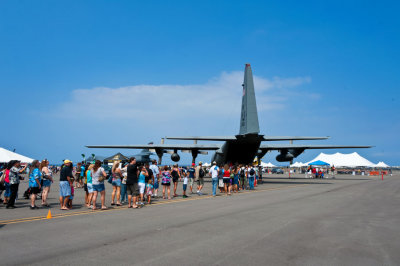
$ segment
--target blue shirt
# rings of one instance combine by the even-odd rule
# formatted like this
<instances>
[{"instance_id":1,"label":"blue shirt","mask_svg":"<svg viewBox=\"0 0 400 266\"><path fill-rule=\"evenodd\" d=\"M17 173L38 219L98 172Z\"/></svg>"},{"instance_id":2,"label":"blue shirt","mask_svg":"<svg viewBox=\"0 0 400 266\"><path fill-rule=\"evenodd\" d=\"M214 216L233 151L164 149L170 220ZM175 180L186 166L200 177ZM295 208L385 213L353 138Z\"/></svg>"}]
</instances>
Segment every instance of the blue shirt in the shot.
<instances>
[{"instance_id":1,"label":"blue shirt","mask_svg":"<svg viewBox=\"0 0 400 266\"><path fill-rule=\"evenodd\" d=\"M190 178L194 178L195 176L195 170L192 166L190 169L189 167L188 173L189 171L189 176Z\"/></svg>"},{"instance_id":2,"label":"blue shirt","mask_svg":"<svg viewBox=\"0 0 400 266\"><path fill-rule=\"evenodd\" d=\"M81 171L80 176L83 177L84 177L85 168L82 164L81 169Z\"/></svg>"},{"instance_id":3,"label":"blue shirt","mask_svg":"<svg viewBox=\"0 0 400 266\"><path fill-rule=\"evenodd\" d=\"M138 183L145 183L145 175L141 172L138 179Z\"/></svg>"},{"instance_id":4,"label":"blue shirt","mask_svg":"<svg viewBox=\"0 0 400 266\"><path fill-rule=\"evenodd\" d=\"M36 182L37 178L40 184L42 173L39 170L38 168L35 168L31 173L29 177L29 187L39 187L38 183Z\"/></svg>"}]
</instances>

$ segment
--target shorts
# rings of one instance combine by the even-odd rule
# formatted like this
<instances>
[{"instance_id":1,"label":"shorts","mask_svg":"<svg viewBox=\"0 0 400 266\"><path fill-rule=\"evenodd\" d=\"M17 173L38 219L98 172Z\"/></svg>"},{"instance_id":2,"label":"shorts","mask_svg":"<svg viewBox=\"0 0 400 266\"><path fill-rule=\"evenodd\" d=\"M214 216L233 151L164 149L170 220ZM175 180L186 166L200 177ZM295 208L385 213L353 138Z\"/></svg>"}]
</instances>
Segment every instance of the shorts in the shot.
<instances>
[{"instance_id":1,"label":"shorts","mask_svg":"<svg viewBox=\"0 0 400 266\"><path fill-rule=\"evenodd\" d=\"M238 185L239 183L239 179L238 178L234 178L233 183L233 184Z\"/></svg>"},{"instance_id":2,"label":"shorts","mask_svg":"<svg viewBox=\"0 0 400 266\"><path fill-rule=\"evenodd\" d=\"M10 184L5 182L4 184L5 186L5 190L4 197L9 198L11 194L10 185Z\"/></svg>"},{"instance_id":3,"label":"shorts","mask_svg":"<svg viewBox=\"0 0 400 266\"><path fill-rule=\"evenodd\" d=\"M59 185L60 189L60 196L63 197L67 197L71 196L71 188L68 181L60 181Z\"/></svg>"},{"instance_id":4,"label":"shorts","mask_svg":"<svg viewBox=\"0 0 400 266\"><path fill-rule=\"evenodd\" d=\"M186 191L187 189L187 184L183 184L183 191Z\"/></svg>"},{"instance_id":5,"label":"shorts","mask_svg":"<svg viewBox=\"0 0 400 266\"><path fill-rule=\"evenodd\" d=\"M153 187L154 189L158 189L159 188L159 184L158 181L154 183Z\"/></svg>"},{"instance_id":6,"label":"shorts","mask_svg":"<svg viewBox=\"0 0 400 266\"><path fill-rule=\"evenodd\" d=\"M198 185L201 186L199 185L204 185L204 178L199 178L197 181Z\"/></svg>"},{"instance_id":7,"label":"shorts","mask_svg":"<svg viewBox=\"0 0 400 266\"><path fill-rule=\"evenodd\" d=\"M40 187L30 187L30 190L31 194L38 194L42 191L38 188Z\"/></svg>"},{"instance_id":8,"label":"shorts","mask_svg":"<svg viewBox=\"0 0 400 266\"><path fill-rule=\"evenodd\" d=\"M168 183L162 183L163 186L170 186L170 182L166 182Z\"/></svg>"},{"instance_id":9,"label":"shorts","mask_svg":"<svg viewBox=\"0 0 400 266\"><path fill-rule=\"evenodd\" d=\"M225 184L230 184L230 178L223 178L224 185Z\"/></svg>"},{"instance_id":10,"label":"shorts","mask_svg":"<svg viewBox=\"0 0 400 266\"><path fill-rule=\"evenodd\" d=\"M87 192L88 192L88 189L87 184L84 184L84 191Z\"/></svg>"},{"instance_id":11,"label":"shorts","mask_svg":"<svg viewBox=\"0 0 400 266\"><path fill-rule=\"evenodd\" d=\"M87 189L88 193L93 193L93 187L92 183L87 183Z\"/></svg>"},{"instance_id":12,"label":"shorts","mask_svg":"<svg viewBox=\"0 0 400 266\"><path fill-rule=\"evenodd\" d=\"M42 186L45 187L50 187L51 185L51 180L47 179L43 179L43 183Z\"/></svg>"},{"instance_id":13,"label":"shorts","mask_svg":"<svg viewBox=\"0 0 400 266\"><path fill-rule=\"evenodd\" d=\"M173 177L173 181L174 183L178 182L179 177Z\"/></svg>"},{"instance_id":14,"label":"shorts","mask_svg":"<svg viewBox=\"0 0 400 266\"><path fill-rule=\"evenodd\" d=\"M139 191L140 194L143 194L145 190L146 184L144 183L138 183Z\"/></svg>"},{"instance_id":15,"label":"shorts","mask_svg":"<svg viewBox=\"0 0 400 266\"><path fill-rule=\"evenodd\" d=\"M194 183L194 178L190 177L189 180L189 184L192 188Z\"/></svg>"},{"instance_id":16,"label":"shorts","mask_svg":"<svg viewBox=\"0 0 400 266\"><path fill-rule=\"evenodd\" d=\"M135 196L139 196L139 188L137 183L130 185L127 184L127 195Z\"/></svg>"},{"instance_id":17,"label":"shorts","mask_svg":"<svg viewBox=\"0 0 400 266\"><path fill-rule=\"evenodd\" d=\"M97 185L93 185L92 183L93 189L93 191L101 192L105 190L105 188L104 183L101 183Z\"/></svg>"},{"instance_id":18,"label":"shorts","mask_svg":"<svg viewBox=\"0 0 400 266\"><path fill-rule=\"evenodd\" d=\"M121 187L121 179L117 178L119 179L113 179L112 184L112 186Z\"/></svg>"},{"instance_id":19,"label":"shorts","mask_svg":"<svg viewBox=\"0 0 400 266\"><path fill-rule=\"evenodd\" d=\"M76 173L75 176L75 181L79 181L81 178L81 177L80 173Z\"/></svg>"}]
</instances>

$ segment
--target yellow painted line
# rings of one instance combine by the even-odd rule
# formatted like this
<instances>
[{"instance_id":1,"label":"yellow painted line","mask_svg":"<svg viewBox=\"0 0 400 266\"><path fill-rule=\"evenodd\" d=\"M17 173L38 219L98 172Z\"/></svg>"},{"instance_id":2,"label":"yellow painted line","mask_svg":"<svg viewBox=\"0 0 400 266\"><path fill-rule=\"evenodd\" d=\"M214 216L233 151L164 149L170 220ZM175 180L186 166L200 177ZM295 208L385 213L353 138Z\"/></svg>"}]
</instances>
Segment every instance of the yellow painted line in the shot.
<instances>
[{"instance_id":1,"label":"yellow painted line","mask_svg":"<svg viewBox=\"0 0 400 266\"><path fill-rule=\"evenodd\" d=\"M128 209L128 206L119 207L105 210L99 209L95 211L91 210L73 212L69 212L52 215L52 219L56 219L66 217L82 215L89 214L95 214L113 211L116 211L124 209ZM39 216L35 217L29 217L11 220L4 220L0 221L0 225L4 225L11 224L27 222L43 220L49 220L44 216ZM260 192L279 190L287 188L291 188L305 186L308 184L300 184L298 185L294 185L282 186L274 188L261 189L244 191L239 193L232 193L232 195L239 195L251 193ZM206 199L214 198L211 194L210 196L204 196L193 198L180 199L170 200L163 201L151 204L150 206L176 203L181 202ZM221 196L226 196L226 194L222 194Z\"/></svg>"}]
</instances>

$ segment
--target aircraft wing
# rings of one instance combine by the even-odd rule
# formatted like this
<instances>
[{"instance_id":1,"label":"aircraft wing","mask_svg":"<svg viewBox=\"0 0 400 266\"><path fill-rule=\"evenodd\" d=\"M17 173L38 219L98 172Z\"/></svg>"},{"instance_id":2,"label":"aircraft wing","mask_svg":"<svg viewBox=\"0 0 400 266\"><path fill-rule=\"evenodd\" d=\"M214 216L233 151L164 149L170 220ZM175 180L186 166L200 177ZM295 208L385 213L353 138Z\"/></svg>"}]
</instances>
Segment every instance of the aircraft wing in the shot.
<instances>
[{"instance_id":1,"label":"aircraft wing","mask_svg":"<svg viewBox=\"0 0 400 266\"><path fill-rule=\"evenodd\" d=\"M325 137L301 136L264 136L263 139L263 141L277 141L294 140L324 140L330 138L329 136Z\"/></svg>"},{"instance_id":2,"label":"aircraft wing","mask_svg":"<svg viewBox=\"0 0 400 266\"><path fill-rule=\"evenodd\" d=\"M186 136L182 137L166 137L166 139L183 140L197 140L214 141L221 141L236 140L236 137L234 136Z\"/></svg>"},{"instance_id":3,"label":"aircraft wing","mask_svg":"<svg viewBox=\"0 0 400 266\"><path fill-rule=\"evenodd\" d=\"M88 145L85 147L90 148L104 148L125 149L147 149L151 150L155 149L168 150L218 150L221 146L222 145L214 144L209 145L189 144L149 144L145 145Z\"/></svg>"},{"instance_id":4,"label":"aircraft wing","mask_svg":"<svg viewBox=\"0 0 400 266\"><path fill-rule=\"evenodd\" d=\"M366 146L346 145L300 145L290 144L284 145L286 144L282 145L260 145L260 149L265 151L274 150L298 149L303 149L301 150L310 149L338 149L357 148L370 148L374 146Z\"/></svg>"}]
</instances>

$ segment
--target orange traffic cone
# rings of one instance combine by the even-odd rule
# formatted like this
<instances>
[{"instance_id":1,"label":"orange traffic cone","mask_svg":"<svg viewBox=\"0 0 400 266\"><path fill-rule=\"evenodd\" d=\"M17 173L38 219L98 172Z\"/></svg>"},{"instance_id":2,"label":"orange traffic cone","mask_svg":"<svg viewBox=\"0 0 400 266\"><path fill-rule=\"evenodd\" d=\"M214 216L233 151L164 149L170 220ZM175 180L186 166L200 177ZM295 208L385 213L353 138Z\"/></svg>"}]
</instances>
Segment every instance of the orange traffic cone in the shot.
<instances>
[{"instance_id":1,"label":"orange traffic cone","mask_svg":"<svg viewBox=\"0 0 400 266\"><path fill-rule=\"evenodd\" d=\"M48 219L52 219L52 215L50 210L49 210L46 218Z\"/></svg>"}]
</instances>

